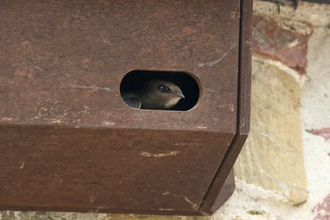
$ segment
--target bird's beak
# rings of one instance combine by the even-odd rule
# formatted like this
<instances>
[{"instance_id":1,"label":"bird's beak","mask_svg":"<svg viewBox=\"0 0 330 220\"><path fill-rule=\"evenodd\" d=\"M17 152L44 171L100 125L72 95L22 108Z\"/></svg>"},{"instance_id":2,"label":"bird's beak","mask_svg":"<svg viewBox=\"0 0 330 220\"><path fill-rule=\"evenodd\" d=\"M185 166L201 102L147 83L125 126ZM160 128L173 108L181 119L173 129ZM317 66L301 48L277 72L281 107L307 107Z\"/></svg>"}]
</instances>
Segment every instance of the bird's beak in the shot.
<instances>
[{"instance_id":1,"label":"bird's beak","mask_svg":"<svg viewBox=\"0 0 330 220\"><path fill-rule=\"evenodd\" d=\"M181 98L185 99L185 97L182 92L178 92L176 95L180 96Z\"/></svg>"}]
</instances>

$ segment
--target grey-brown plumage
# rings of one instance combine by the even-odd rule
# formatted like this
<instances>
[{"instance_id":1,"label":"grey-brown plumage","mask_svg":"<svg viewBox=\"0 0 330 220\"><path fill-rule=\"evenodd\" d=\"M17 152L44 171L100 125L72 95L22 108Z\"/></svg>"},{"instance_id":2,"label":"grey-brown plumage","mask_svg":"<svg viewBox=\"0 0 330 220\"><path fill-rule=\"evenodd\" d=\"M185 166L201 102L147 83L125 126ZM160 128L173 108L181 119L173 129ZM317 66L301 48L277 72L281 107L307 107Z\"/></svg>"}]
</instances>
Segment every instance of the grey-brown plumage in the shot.
<instances>
[{"instance_id":1,"label":"grey-brown plumage","mask_svg":"<svg viewBox=\"0 0 330 220\"><path fill-rule=\"evenodd\" d=\"M153 80L141 86L142 88L135 92L131 92L121 93L122 97L126 104L133 108L154 109L164 110L172 107L178 103L180 99L185 98L180 88L176 85L168 81L162 80Z\"/></svg>"}]
</instances>

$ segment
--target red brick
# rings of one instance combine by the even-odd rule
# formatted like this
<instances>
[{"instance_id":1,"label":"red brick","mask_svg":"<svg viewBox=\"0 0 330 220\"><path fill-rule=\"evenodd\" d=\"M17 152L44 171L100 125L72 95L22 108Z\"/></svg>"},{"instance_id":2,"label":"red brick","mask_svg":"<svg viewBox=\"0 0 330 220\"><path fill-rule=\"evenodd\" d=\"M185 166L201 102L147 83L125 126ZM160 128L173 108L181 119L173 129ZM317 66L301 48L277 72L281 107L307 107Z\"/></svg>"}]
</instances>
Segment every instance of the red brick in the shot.
<instances>
[{"instance_id":1,"label":"red brick","mask_svg":"<svg viewBox=\"0 0 330 220\"><path fill-rule=\"evenodd\" d=\"M314 220L329 220L330 218L330 194L322 201L324 202L320 203L313 208L312 212L317 214L314 218Z\"/></svg>"},{"instance_id":2,"label":"red brick","mask_svg":"<svg viewBox=\"0 0 330 220\"><path fill-rule=\"evenodd\" d=\"M253 54L257 56L282 62L284 64L298 71L302 75L306 73L305 69L307 62L306 56L307 52L308 42L310 36L312 32L312 26L309 22L302 23L305 27L311 31L307 31L297 30L290 25L291 20L284 18L277 18L276 20L272 17L261 15L253 15L252 47Z\"/></svg>"},{"instance_id":3,"label":"red brick","mask_svg":"<svg viewBox=\"0 0 330 220\"><path fill-rule=\"evenodd\" d=\"M314 135L318 135L323 137L327 140L329 140L330 138L330 128L322 128L318 130L313 130L312 132Z\"/></svg>"}]
</instances>

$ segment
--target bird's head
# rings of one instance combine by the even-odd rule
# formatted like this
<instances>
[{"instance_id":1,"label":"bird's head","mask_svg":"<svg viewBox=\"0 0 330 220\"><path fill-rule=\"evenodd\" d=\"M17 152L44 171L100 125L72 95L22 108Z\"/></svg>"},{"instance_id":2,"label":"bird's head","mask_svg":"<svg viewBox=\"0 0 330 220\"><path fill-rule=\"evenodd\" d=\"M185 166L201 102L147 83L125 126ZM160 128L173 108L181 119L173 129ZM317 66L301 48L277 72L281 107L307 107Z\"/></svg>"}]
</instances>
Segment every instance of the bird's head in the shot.
<instances>
[{"instance_id":1,"label":"bird's head","mask_svg":"<svg viewBox=\"0 0 330 220\"><path fill-rule=\"evenodd\" d=\"M144 85L140 91L139 94L140 98L143 108L150 109L168 109L172 107L178 103L180 99L185 98L180 88L176 85L168 81L162 80L152 80Z\"/></svg>"}]
</instances>

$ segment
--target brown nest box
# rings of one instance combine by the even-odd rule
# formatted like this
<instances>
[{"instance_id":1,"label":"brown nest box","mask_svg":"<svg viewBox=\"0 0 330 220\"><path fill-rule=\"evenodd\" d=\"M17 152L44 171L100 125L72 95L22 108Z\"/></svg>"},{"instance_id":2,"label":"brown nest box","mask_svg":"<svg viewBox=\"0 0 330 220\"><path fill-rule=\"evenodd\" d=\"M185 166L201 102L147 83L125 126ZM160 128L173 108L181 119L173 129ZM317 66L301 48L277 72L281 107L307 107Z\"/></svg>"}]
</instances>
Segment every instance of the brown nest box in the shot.
<instances>
[{"instance_id":1,"label":"brown nest box","mask_svg":"<svg viewBox=\"0 0 330 220\"><path fill-rule=\"evenodd\" d=\"M174 0L135 1L81 0L61 1L39 0L34 1L14 0L0 1L0 158L0 209L5 210L38 210L128 213L197 215L212 214L234 191L234 179L231 170L249 131L250 99L250 55L249 44L252 0L222 0L200 1ZM187 110L143 110L130 108L121 100L120 87L122 80L127 73L143 74L145 70L150 75L161 74L173 77L186 74L198 85L197 100ZM184 76L180 83L185 86Z\"/></svg>"}]
</instances>

